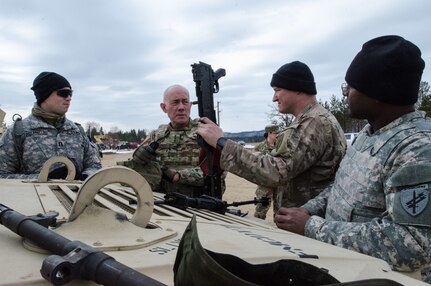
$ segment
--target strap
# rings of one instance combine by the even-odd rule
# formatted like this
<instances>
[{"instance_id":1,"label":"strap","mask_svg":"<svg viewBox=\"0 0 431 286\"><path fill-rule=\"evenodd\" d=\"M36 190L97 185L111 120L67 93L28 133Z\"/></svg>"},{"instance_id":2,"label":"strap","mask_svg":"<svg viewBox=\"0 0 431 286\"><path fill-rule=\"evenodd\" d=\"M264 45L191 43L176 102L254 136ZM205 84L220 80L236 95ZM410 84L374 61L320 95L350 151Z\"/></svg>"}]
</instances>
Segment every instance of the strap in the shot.
<instances>
[{"instance_id":1,"label":"strap","mask_svg":"<svg viewBox=\"0 0 431 286\"><path fill-rule=\"evenodd\" d=\"M19 165L18 172L21 172L23 167L23 150L24 134L24 130L22 122L22 116L18 114L14 114L12 118L14 122L13 131L13 133L14 147L18 157L18 163Z\"/></svg>"}]
</instances>

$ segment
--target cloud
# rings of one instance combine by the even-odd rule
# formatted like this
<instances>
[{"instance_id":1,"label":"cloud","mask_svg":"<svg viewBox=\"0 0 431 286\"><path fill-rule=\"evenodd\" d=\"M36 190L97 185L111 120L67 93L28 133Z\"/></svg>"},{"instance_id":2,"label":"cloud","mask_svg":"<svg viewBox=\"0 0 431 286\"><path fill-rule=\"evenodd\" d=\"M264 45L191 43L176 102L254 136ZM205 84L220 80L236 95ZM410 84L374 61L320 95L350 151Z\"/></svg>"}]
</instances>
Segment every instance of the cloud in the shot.
<instances>
[{"instance_id":1,"label":"cloud","mask_svg":"<svg viewBox=\"0 0 431 286\"><path fill-rule=\"evenodd\" d=\"M331 95L340 96L340 85L344 80L344 74L350 62L366 40L385 34L399 34L421 47L425 61L431 57L431 45L427 32L431 20L428 14L431 4L428 0L394 1L385 0L379 1L364 0L276 1L215 0L207 1L187 0L159 1L155 2L132 0L117 1L51 0L31 1L3 1L0 15L0 105L7 113L6 119L9 124L14 113L28 115L35 99L30 89L35 76L45 70L55 71L67 77L75 91L68 117L80 123L96 122L106 130L116 127L125 131L132 129L153 129L168 121L159 106L163 92L167 86L176 83L187 86L194 101L194 86L190 65L202 61L212 65L213 69L226 68L226 76L220 79L220 92L214 96L220 103L221 127L230 132L262 129L269 121L268 116L273 92L269 85L272 74L285 63L299 59L308 64L314 73L320 99L328 101ZM430 67L426 67L423 80L430 81ZM193 107L192 115L197 117L197 108Z\"/></svg>"}]
</instances>

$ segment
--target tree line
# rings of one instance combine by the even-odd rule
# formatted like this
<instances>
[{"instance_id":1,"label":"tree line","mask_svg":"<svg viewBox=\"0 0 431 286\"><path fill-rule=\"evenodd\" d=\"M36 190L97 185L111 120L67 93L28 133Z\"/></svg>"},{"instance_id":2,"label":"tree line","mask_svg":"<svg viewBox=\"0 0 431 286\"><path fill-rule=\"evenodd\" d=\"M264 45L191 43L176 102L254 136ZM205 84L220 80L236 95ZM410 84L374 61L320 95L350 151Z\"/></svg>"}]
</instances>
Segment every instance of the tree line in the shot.
<instances>
[{"instance_id":1,"label":"tree line","mask_svg":"<svg viewBox=\"0 0 431 286\"><path fill-rule=\"evenodd\" d=\"M93 122L87 122L85 128L86 132L93 142L97 142L100 140L110 145L116 145L122 142L135 143L137 144L141 143L143 139L147 136L147 132L143 129L132 129L129 131L122 131L117 128L113 128L113 129L106 133L104 131L100 124Z\"/></svg>"},{"instance_id":2,"label":"tree line","mask_svg":"<svg viewBox=\"0 0 431 286\"><path fill-rule=\"evenodd\" d=\"M345 133L349 133L358 132L367 124L366 120L352 119L348 114L348 109L345 97L338 98L334 95L332 95L329 101L319 101L319 103L332 113L338 121ZM97 136L102 136L114 143L124 141L129 142L140 143L146 137L147 133L144 129L132 129L129 131L122 131L117 128L105 133L99 123L89 122L85 125L87 133L94 142ZM431 117L431 97L430 86L427 81L422 81L421 80L416 108L426 112L427 116ZM271 109L267 115L270 120L271 124L276 124L283 128L287 127L292 122L294 118L293 116L279 113L276 105L270 105ZM264 140L255 134L252 136L243 136L231 134L235 139L247 142L251 142L254 140L259 141Z\"/></svg>"},{"instance_id":3,"label":"tree line","mask_svg":"<svg viewBox=\"0 0 431 286\"><path fill-rule=\"evenodd\" d=\"M358 132L367 124L367 120L354 119L349 116L347 103L345 97L339 98L334 95L332 95L329 101L319 101L319 103L333 114L340 124L340 125L345 133L351 133ZM430 85L425 81L421 81L419 90L418 99L416 106L417 110L421 110L426 112L427 116L431 117L431 100ZM271 111L267 114L272 124L278 124L281 128L286 127L293 121L294 117L291 115L280 114L278 111L277 106L273 105Z\"/></svg>"}]
</instances>

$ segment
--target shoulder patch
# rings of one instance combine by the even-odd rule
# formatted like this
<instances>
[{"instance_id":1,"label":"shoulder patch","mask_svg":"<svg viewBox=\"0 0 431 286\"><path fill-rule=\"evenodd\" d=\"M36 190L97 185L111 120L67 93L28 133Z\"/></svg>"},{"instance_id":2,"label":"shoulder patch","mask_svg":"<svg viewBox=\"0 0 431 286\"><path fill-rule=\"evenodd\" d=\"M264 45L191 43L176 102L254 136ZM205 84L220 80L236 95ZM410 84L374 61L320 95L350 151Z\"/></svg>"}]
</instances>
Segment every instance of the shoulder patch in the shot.
<instances>
[{"instance_id":1,"label":"shoulder patch","mask_svg":"<svg viewBox=\"0 0 431 286\"><path fill-rule=\"evenodd\" d=\"M427 226L431 228L431 213L430 190L430 184L422 184L403 189L395 194L394 198L393 207L393 214L394 222L405 225Z\"/></svg>"},{"instance_id":2,"label":"shoulder patch","mask_svg":"<svg viewBox=\"0 0 431 286\"><path fill-rule=\"evenodd\" d=\"M401 201L401 205L407 213L413 216L416 216L423 212L428 204L429 196L428 185L424 184L424 185L417 186L412 188L408 188L401 191L400 199Z\"/></svg>"}]
</instances>

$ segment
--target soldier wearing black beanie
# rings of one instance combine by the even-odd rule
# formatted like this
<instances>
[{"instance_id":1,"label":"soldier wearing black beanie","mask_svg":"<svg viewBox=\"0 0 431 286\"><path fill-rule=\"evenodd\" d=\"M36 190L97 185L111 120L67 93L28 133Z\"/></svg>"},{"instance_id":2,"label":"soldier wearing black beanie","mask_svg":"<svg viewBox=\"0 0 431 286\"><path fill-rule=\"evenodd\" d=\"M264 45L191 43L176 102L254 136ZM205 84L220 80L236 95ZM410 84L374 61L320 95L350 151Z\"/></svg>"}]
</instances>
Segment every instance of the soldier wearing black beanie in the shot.
<instances>
[{"instance_id":1,"label":"soldier wearing black beanie","mask_svg":"<svg viewBox=\"0 0 431 286\"><path fill-rule=\"evenodd\" d=\"M365 43L360 51L353 60L346 73L345 79L348 85L368 96L382 102L397 105L411 105L417 102L420 82L425 63L421 57L421 51L417 46L401 37L390 35L376 38Z\"/></svg>"},{"instance_id":2,"label":"soldier wearing black beanie","mask_svg":"<svg viewBox=\"0 0 431 286\"><path fill-rule=\"evenodd\" d=\"M298 91L303 92L307 94L316 95L317 93L314 77L309 67L305 64L299 61L295 61L290 63L289 63L282 66L274 73L270 84L272 88L273 87L277 87L293 91Z\"/></svg>"},{"instance_id":3,"label":"soldier wearing black beanie","mask_svg":"<svg viewBox=\"0 0 431 286\"><path fill-rule=\"evenodd\" d=\"M60 75L54 72L42 72L34 79L33 84L32 90L33 90L37 100L37 104L39 105L48 98L53 91L61 89L67 87L71 88L71 86L67 79Z\"/></svg>"}]
</instances>

